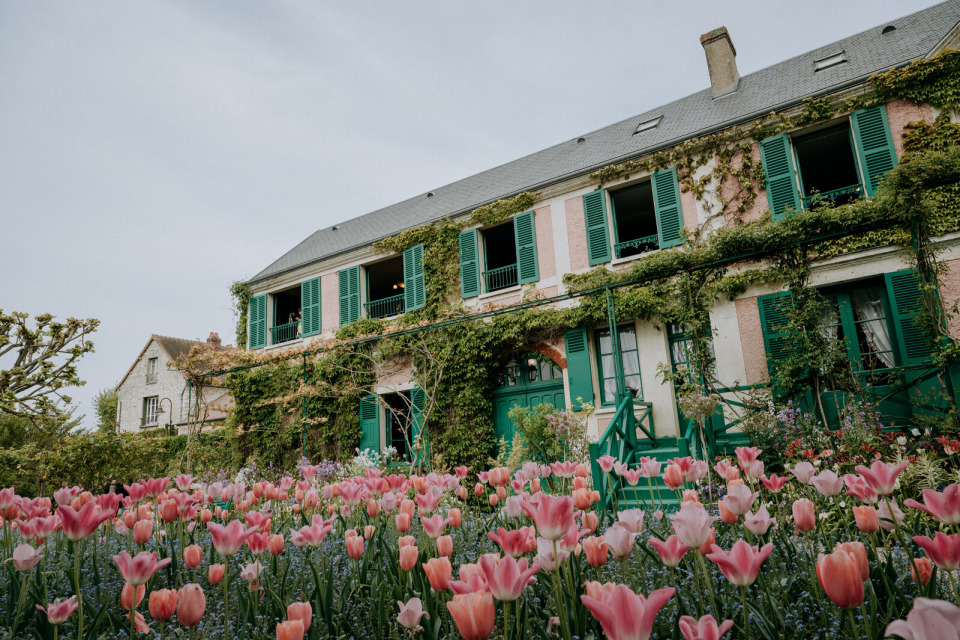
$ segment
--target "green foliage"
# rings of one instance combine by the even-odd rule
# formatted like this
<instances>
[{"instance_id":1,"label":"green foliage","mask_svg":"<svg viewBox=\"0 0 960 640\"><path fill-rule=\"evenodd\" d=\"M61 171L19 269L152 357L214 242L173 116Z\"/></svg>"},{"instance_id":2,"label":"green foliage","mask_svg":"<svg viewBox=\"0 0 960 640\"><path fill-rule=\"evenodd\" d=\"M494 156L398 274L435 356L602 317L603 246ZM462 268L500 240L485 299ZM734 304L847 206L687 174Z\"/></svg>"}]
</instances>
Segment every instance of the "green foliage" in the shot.
<instances>
[{"instance_id":1,"label":"green foliage","mask_svg":"<svg viewBox=\"0 0 960 640\"><path fill-rule=\"evenodd\" d=\"M231 286L230 292L235 304L234 312L237 318L235 328L237 349L244 350L247 346L247 331L249 304L252 293L250 288L244 281L236 281Z\"/></svg>"},{"instance_id":2,"label":"green foliage","mask_svg":"<svg viewBox=\"0 0 960 640\"><path fill-rule=\"evenodd\" d=\"M533 407L525 407L515 406L508 412L516 430L516 436L513 441L509 459L531 460L541 464L548 464L555 461L572 460L578 462L586 462L588 455L588 449L586 417L594 410L588 403L583 410L579 412L558 410L547 402Z\"/></svg>"},{"instance_id":3,"label":"green foliage","mask_svg":"<svg viewBox=\"0 0 960 640\"><path fill-rule=\"evenodd\" d=\"M115 389L110 388L100 390L94 399L94 411L97 418L97 425L98 429L104 432L111 432L116 429L117 419L118 397Z\"/></svg>"},{"instance_id":4,"label":"green foliage","mask_svg":"<svg viewBox=\"0 0 960 640\"><path fill-rule=\"evenodd\" d=\"M917 60L906 66L873 76L870 80L879 98L885 101L898 98L919 104L926 103L944 109L952 109L960 105L960 52L952 50L944 50L933 58Z\"/></svg>"}]
</instances>

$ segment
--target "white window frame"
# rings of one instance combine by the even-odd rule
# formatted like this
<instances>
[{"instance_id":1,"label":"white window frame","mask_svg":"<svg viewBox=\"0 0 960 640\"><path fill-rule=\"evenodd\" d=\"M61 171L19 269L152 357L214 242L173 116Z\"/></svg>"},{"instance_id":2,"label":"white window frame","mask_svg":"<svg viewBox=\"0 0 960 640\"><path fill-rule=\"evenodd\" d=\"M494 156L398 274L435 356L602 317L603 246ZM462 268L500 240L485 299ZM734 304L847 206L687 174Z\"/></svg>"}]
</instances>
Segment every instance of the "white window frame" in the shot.
<instances>
[{"instance_id":1,"label":"white window frame","mask_svg":"<svg viewBox=\"0 0 960 640\"><path fill-rule=\"evenodd\" d=\"M153 396L144 398L145 407L144 426L156 426L158 423L158 416L159 400L158 396Z\"/></svg>"},{"instance_id":2,"label":"white window frame","mask_svg":"<svg viewBox=\"0 0 960 640\"><path fill-rule=\"evenodd\" d=\"M157 382L158 378L158 358L155 357L148 360L148 370L146 378L147 384L152 384Z\"/></svg>"}]
</instances>

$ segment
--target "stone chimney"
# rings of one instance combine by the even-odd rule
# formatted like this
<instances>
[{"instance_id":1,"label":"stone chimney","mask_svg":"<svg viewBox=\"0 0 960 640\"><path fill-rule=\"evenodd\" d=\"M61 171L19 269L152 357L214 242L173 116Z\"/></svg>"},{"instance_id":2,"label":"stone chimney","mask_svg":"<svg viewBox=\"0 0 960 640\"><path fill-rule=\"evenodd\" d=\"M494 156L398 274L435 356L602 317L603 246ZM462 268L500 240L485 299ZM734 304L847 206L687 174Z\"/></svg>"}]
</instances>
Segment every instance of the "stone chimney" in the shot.
<instances>
[{"instance_id":1,"label":"stone chimney","mask_svg":"<svg viewBox=\"0 0 960 640\"><path fill-rule=\"evenodd\" d=\"M211 332L206 342L211 348L217 350L221 348L222 344L218 334L219 333Z\"/></svg>"},{"instance_id":2,"label":"stone chimney","mask_svg":"<svg viewBox=\"0 0 960 640\"><path fill-rule=\"evenodd\" d=\"M740 78L735 60L736 51L726 27L721 27L701 36L700 40L705 52L711 82L712 94L714 98L736 91Z\"/></svg>"}]
</instances>

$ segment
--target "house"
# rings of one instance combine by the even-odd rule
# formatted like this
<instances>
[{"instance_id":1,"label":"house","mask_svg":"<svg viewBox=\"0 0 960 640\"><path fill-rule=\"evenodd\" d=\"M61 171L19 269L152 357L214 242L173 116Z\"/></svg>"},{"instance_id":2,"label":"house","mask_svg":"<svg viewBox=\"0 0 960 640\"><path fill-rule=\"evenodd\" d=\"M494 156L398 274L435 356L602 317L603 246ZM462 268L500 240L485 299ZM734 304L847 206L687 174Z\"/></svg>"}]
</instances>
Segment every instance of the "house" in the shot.
<instances>
[{"instance_id":1,"label":"house","mask_svg":"<svg viewBox=\"0 0 960 640\"><path fill-rule=\"evenodd\" d=\"M165 427L183 432L192 424L210 427L223 422L233 402L220 379L199 388L188 383L182 372L169 365L176 359L189 353L194 347L201 346L212 349L233 349L222 345L218 334L211 332L206 342L156 335L151 336L116 388L118 398L117 415L117 427L120 432L134 432Z\"/></svg>"},{"instance_id":2,"label":"house","mask_svg":"<svg viewBox=\"0 0 960 640\"><path fill-rule=\"evenodd\" d=\"M475 311L520 305L533 292L560 307L578 303L562 297L570 290L569 274L585 274L596 268L626 273L637 260L662 252L683 251L687 234L706 236L770 215L777 222L817 206L841 204L874 197L881 179L904 155L905 124L912 121L934 122L940 108L899 98L870 104L870 76L932 57L960 43L960 2L952 0L872 28L745 76L739 76L732 37L724 27L702 36L710 85L696 93L533 154L376 211L315 232L249 280L248 350L279 351L322 337L362 318L398 318L423 307L432 288L446 285L425 278L423 244L386 256L373 245L410 229L443 220L459 223L459 282L451 303ZM690 432L678 402L676 386L658 377L658 365L681 368L686 360L686 326L618 316L614 335L607 323L570 328L557 338L520 349L504 366L491 400L496 434L510 438L509 408L548 402L558 407L590 401L597 407L589 423L592 436L603 440L618 415L623 391L632 396L633 420L678 446ZM833 304L822 331L844 338L849 364L867 387L893 389L882 408L891 424L910 424L918 407L916 390L897 392L893 381L902 379L905 367L923 363L909 306L917 297L916 281L897 246L876 246L816 260L809 281ZM782 284L755 280L731 298L720 297L708 310L719 395L732 400L730 389L769 385L772 372L787 351L780 325L789 294ZM688 174L664 161L687 142L727 134L746 147L728 161L741 168L746 162L763 169L752 197L745 197L732 179L710 184L700 193L689 187L720 166L721 150ZM395 377L375 383L358 408L365 447L379 449L397 441L386 407L398 403L398 393L416 410L417 389ZM948 308L960 297L960 228L934 238L946 267L941 294ZM486 222L471 216L478 208L527 193L536 194L527 207L506 219ZM753 125L773 112L789 125L768 136ZM805 117L818 100L841 106L821 117ZM737 416L733 405L724 409L718 433L726 432ZM955 317L947 328L956 338L960 325ZM845 391L830 396L842 404Z\"/></svg>"}]
</instances>

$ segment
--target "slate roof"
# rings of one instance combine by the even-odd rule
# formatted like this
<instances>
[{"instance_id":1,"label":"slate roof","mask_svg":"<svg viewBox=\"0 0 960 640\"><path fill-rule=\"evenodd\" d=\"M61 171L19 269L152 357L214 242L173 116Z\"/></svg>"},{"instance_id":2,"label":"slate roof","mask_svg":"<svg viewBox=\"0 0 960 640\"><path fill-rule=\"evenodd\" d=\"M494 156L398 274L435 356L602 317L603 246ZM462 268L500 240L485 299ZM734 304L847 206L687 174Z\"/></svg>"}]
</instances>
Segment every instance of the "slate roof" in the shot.
<instances>
[{"instance_id":1,"label":"slate roof","mask_svg":"<svg viewBox=\"0 0 960 640\"><path fill-rule=\"evenodd\" d=\"M424 194L361 216L315 232L248 281L252 283L363 246L421 224L469 212L476 207L526 191L533 191L629 158L637 157L789 106L805 98L826 94L863 82L874 73L900 66L929 54L960 20L960 0L952 0L886 23L742 77L737 92L713 100L709 88L582 136L583 143L574 139L433 190L432 198ZM814 72L814 60L844 51L849 62ZM658 127L633 136L638 124L663 115ZM884 34L882 29L891 24L897 29Z\"/></svg>"}]
</instances>

